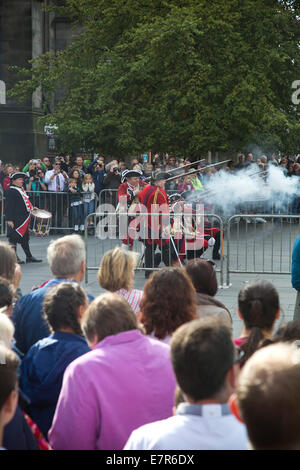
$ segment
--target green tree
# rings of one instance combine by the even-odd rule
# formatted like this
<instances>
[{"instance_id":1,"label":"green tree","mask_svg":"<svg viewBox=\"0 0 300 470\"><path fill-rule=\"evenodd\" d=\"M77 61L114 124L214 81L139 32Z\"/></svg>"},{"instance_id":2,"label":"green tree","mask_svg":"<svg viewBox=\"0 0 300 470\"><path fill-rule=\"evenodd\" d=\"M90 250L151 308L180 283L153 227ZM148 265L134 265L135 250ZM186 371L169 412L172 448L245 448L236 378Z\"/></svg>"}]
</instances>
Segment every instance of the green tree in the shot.
<instances>
[{"instance_id":1,"label":"green tree","mask_svg":"<svg viewBox=\"0 0 300 470\"><path fill-rule=\"evenodd\" d=\"M142 3L138 0L66 0L66 7L56 8L58 13L69 16L77 32L71 45L55 55L48 53L35 60L28 69L17 69L23 77L11 91L11 95L23 99L41 85L44 95L45 123L58 125L60 142L65 149L83 146L100 150L104 153L121 156L147 149L173 152L193 157L209 150L238 150L252 144L263 148L265 152L279 149L293 152L300 142L299 108L292 103L292 82L300 78L299 44L300 32L299 1L259 0L218 0L211 2L200 0L151 0ZM58 88L63 90L61 100L49 111Z\"/></svg>"}]
</instances>

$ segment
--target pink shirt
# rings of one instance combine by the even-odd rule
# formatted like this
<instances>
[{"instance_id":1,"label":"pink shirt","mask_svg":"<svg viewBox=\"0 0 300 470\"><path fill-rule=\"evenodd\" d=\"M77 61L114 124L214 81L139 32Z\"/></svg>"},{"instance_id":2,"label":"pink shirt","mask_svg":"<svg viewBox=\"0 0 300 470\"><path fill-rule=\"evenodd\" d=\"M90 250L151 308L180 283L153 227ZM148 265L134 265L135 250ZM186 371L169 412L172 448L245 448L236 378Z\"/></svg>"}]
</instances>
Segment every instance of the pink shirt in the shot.
<instances>
[{"instance_id":1,"label":"pink shirt","mask_svg":"<svg viewBox=\"0 0 300 470\"><path fill-rule=\"evenodd\" d=\"M240 337L242 338L237 338L233 340L234 344L238 347L240 347L247 339L247 337Z\"/></svg>"},{"instance_id":2,"label":"pink shirt","mask_svg":"<svg viewBox=\"0 0 300 470\"><path fill-rule=\"evenodd\" d=\"M145 424L172 416L173 399L176 383L170 359L170 350L169 346L146 336L137 330L132 330L107 337L96 345L95 349L85 354L71 363L65 371L62 387L51 429L48 434L50 444L53 449L74 450L87 450L100 449L105 450L122 449L133 430Z\"/></svg>"}]
</instances>

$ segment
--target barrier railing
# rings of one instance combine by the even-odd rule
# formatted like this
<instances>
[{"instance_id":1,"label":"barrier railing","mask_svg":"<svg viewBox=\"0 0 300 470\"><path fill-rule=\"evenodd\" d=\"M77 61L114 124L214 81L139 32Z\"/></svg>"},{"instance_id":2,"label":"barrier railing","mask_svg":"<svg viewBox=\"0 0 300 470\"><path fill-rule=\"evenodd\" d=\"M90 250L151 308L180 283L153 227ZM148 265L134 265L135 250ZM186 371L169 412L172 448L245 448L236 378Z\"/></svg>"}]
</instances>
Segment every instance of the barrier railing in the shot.
<instances>
[{"instance_id":1,"label":"barrier railing","mask_svg":"<svg viewBox=\"0 0 300 470\"><path fill-rule=\"evenodd\" d=\"M205 240L211 239L217 230L219 239L220 260L216 265L216 270L220 276L220 287L223 287L224 279L223 236L224 232L222 219L218 216L213 214L205 214L205 230L191 232L190 228L182 229L181 233L174 229L174 219L168 214L158 215L164 217L163 228L158 235L157 233L149 240L148 221L150 217L157 217L158 213L140 213L137 218L128 217L123 214L103 211L97 213L89 214L85 220L86 271L85 279L88 283L88 272L98 270L103 256L108 250L127 244L127 249L131 239L131 249L139 254L136 270L151 271L157 270L161 265L184 265L188 260L197 258L212 259L213 246L208 246ZM191 216L191 224L194 216ZM165 233L161 238L161 232Z\"/></svg>"},{"instance_id":2,"label":"barrier railing","mask_svg":"<svg viewBox=\"0 0 300 470\"><path fill-rule=\"evenodd\" d=\"M72 196L69 192L65 192L43 191L39 190L37 191L26 191L34 207L48 211L52 214L51 227L51 233L62 233L66 231L70 232L74 230L76 225L79 230L81 225L83 231L85 217L90 213L94 212L98 205L98 197L95 193L95 197L91 202L87 203L82 199L78 203L74 204ZM1 213L0 224L1 234L5 234L6 229L5 224L4 210L5 202L5 197L1 199L1 193L0 196ZM81 193L82 198L84 193Z\"/></svg>"},{"instance_id":3,"label":"barrier railing","mask_svg":"<svg viewBox=\"0 0 300 470\"><path fill-rule=\"evenodd\" d=\"M226 225L227 247L227 254L226 285L230 287L230 273L268 274L291 274L291 256L294 243L299 234L300 224L300 216L294 215L256 214L247 214L248 224L241 223L245 214L238 214L233 216L228 220ZM256 219L264 219L266 223L257 223Z\"/></svg>"}]
</instances>

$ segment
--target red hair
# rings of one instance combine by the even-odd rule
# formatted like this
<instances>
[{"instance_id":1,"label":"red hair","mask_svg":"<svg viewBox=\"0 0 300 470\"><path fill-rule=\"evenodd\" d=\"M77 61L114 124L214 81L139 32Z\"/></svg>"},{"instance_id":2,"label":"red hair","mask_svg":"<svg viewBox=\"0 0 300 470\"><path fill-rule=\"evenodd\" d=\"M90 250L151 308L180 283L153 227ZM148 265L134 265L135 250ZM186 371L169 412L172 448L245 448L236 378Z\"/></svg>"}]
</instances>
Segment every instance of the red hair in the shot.
<instances>
[{"instance_id":1,"label":"red hair","mask_svg":"<svg viewBox=\"0 0 300 470\"><path fill-rule=\"evenodd\" d=\"M145 285L140 306L139 320L145 328L147 334L153 333L157 338L162 339L171 334L180 326L184 323L198 318L197 312L196 297L195 290L191 281L183 269L179 268L165 268L155 273Z\"/></svg>"}]
</instances>

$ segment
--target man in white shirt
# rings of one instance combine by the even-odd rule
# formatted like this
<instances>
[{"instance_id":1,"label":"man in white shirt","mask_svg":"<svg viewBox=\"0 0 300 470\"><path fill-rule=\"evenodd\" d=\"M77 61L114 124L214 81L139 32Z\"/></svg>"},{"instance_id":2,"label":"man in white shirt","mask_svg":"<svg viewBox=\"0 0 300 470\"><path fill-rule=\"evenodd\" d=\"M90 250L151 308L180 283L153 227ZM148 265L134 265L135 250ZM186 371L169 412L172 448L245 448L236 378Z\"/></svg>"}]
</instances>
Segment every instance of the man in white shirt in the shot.
<instances>
[{"instance_id":1,"label":"man in white shirt","mask_svg":"<svg viewBox=\"0 0 300 470\"><path fill-rule=\"evenodd\" d=\"M171 343L171 359L177 381L185 400L177 407L175 416L159 421L145 425L133 431L124 448L126 450L246 450L248 441L245 425L239 422L231 412L227 403L229 398L235 389L238 370L237 358L229 327L219 318L206 317L182 325L173 335Z\"/></svg>"},{"instance_id":2,"label":"man in white shirt","mask_svg":"<svg viewBox=\"0 0 300 470\"><path fill-rule=\"evenodd\" d=\"M53 217L52 221L52 225L58 228L62 227L62 219L64 202L64 196L59 194L60 192L64 192L65 186L68 182L68 175L61 168L61 164L60 160L55 160L53 165L53 169L46 172L45 177L45 182L47 185L48 191L54 192L55 194L51 194L49 199L50 205L50 211Z\"/></svg>"}]
</instances>

